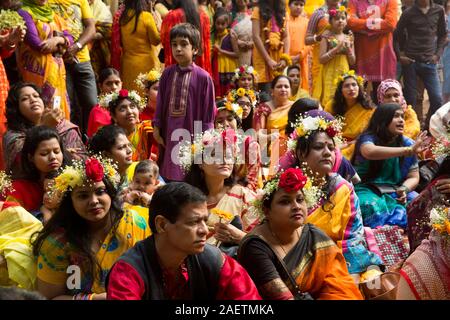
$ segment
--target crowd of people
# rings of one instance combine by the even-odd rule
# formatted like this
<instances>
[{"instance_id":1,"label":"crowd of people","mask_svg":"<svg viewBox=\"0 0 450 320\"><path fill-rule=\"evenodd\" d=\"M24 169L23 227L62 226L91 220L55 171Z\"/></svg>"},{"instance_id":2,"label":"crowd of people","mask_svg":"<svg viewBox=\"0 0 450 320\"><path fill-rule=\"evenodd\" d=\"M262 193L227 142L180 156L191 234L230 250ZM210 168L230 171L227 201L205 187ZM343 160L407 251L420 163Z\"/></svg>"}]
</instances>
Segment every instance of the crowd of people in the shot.
<instances>
[{"instance_id":1,"label":"crowd of people","mask_svg":"<svg viewBox=\"0 0 450 320\"><path fill-rule=\"evenodd\" d=\"M0 37L0 297L35 299L92 300L165 300L169 299L234 300L279 300L450 299L450 46L450 1L424 0L278 0L5 0L0 3L2 18ZM395 278L387 286L387 275ZM428 96L429 108L423 106Z\"/></svg>"}]
</instances>

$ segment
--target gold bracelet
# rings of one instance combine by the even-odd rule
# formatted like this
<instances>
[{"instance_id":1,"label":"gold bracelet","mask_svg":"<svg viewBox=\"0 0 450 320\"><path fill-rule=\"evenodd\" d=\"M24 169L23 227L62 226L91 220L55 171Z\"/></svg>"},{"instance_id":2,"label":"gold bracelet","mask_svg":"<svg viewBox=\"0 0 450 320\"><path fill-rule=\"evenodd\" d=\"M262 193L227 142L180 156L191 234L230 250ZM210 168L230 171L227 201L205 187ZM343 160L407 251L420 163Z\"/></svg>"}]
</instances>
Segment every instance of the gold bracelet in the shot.
<instances>
[{"instance_id":1,"label":"gold bracelet","mask_svg":"<svg viewBox=\"0 0 450 320\"><path fill-rule=\"evenodd\" d=\"M404 149L408 156L412 155L413 153L413 148L410 146L406 146L408 147L404 147Z\"/></svg>"}]
</instances>

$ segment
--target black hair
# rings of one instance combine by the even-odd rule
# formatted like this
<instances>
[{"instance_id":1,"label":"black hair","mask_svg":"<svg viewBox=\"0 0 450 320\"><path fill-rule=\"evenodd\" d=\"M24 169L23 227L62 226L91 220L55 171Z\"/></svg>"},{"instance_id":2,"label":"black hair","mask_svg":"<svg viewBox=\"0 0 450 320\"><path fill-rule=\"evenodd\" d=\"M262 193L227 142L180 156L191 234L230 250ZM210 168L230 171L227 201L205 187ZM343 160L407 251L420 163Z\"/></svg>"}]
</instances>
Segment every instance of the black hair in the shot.
<instances>
[{"instance_id":1,"label":"black hair","mask_svg":"<svg viewBox=\"0 0 450 320\"><path fill-rule=\"evenodd\" d=\"M232 0L232 7L231 12L232 16L232 20L234 20L238 13L240 12L237 4L237 0Z\"/></svg>"},{"instance_id":2,"label":"black hair","mask_svg":"<svg viewBox=\"0 0 450 320\"><path fill-rule=\"evenodd\" d=\"M192 203L206 203L207 198L201 190L187 183L181 182L171 182L157 189L153 195L149 207L149 225L153 234L157 233L155 222L156 216L160 215L164 217L172 223L175 223L180 214L183 207Z\"/></svg>"},{"instance_id":3,"label":"black hair","mask_svg":"<svg viewBox=\"0 0 450 320\"><path fill-rule=\"evenodd\" d=\"M292 83L288 76L284 75L279 75L277 76L272 80L271 84L271 88L274 89L278 81L283 78L287 79L289 83L291 88L292 88Z\"/></svg>"},{"instance_id":4,"label":"black hair","mask_svg":"<svg viewBox=\"0 0 450 320\"><path fill-rule=\"evenodd\" d=\"M403 146L403 136L399 134L396 138L388 129L388 127L392 121L397 110L402 110L402 105L395 103L384 103L376 108L369 122L368 128L360 135L356 143L355 150L359 150L361 146L361 137L365 135L372 135L374 138L374 144L378 146L392 146L392 141L394 147L399 147ZM374 178L380 173L384 163L384 160L370 160L368 174L361 177L362 181L369 181ZM400 163L403 163L404 157L400 157ZM355 153L352 160L355 161L356 151Z\"/></svg>"},{"instance_id":5,"label":"black hair","mask_svg":"<svg viewBox=\"0 0 450 320\"><path fill-rule=\"evenodd\" d=\"M101 71L98 78L98 82L101 86L106 79L112 75L114 75L120 78L120 73L115 68L109 67L101 70Z\"/></svg>"},{"instance_id":6,"label":"black hair","mask_svg":"<svg viewBox=\"0 0 450 320\"><path fill-rule=\"evenodd\" d=\"M440 165L438 170L436 174L436 177L438 177L442 175L450 175L450 155L447 155L446 157Z\"/></svg>"},{"instance_id":7,"label":"black hair","mask_svg":"<svg viewBox=\"0 0 450 320\"><path fill-rule=\"evenodd\" d=\"M306 2L306 0L289 0L289 5L293 4L292 3L297 1L302 2L305 4Z\"/></svg>"},{"instance_id":8,"label":"black hair","mask_svg":"<svg viewBox=\"0 0 450 320\"><path fill-rule=\"evenodd\" d=\"M136 165L134 173L135 175L140 173L147 174L145 173L150 173L154 178L158 178L159 174L159 168L157 164L153 161L148 159L144 160L142 160Z\"/></svg>"},{"instance_id":9,"label":"black hair","mask_svg":"<svg viewBox=\"0 0 450 320\"><path fill-rule=\"evenodd\" d=\"M296 69L300 72L301 70L300 65L296 64L295 64L288 66L286 73L288 75L291 70ZM297 1L299 0L295 0Z\"/></svg>"},{"instance_id":10,"label":"black hair","mask_svg":"<svg viewBox=\"0 0 450 320\"><path fill-rule=\"evenodd\" d=\"M213 19L212 32L214 35L216 31L215 24L216 20L222 16L227 16L228 18L229 23L231 19L229 12L223 7L218 7L220 8L217 8L214 14Z\"/></svg>"},{"instance_id":11,"label":"black hair","mask_svg":"<svg viewBox=\"0 0 450 320\"><path fill-rule=\"evenodd\" d=\"M27 129L31 128L35 125L27 119L22 115L19 108L20 98L20 93L22 89L26 87L30 87L34 89L39 95L42 99L41 95L41 91L39 87L32 83L24 82L18 82L12 85L8 93L8 96L6 100L6 110L5 117L6 115L7 126L8 130L22 131L26 131Z\"/></svg>"},{"instance_id":12,"label":"black hair","mask_svg":"<svg viewBox=\"0 0 450 320\"><path fill-rule=\"evenodd\" d=\"M117 137L121 134L127 136L127 135L123 128L116 125L108 125L99 129L95 135L91 138L88 145L89 151L95 154L100 154L106 152L110 152L112 148L116 143Z\"/></svg>"},{"instance_id":13,"label":"black hair","mask_svg":"<svg viewBox=\"0 0 450 320\"><path fill-rule=\"evenodd\" d=\"M180 8L183 10L186 22L189 23L194 26L197 30L201 30L200 15L199 10L195 4L193 0L174 0L173 5L174 9L176 9ZM172 37L169 38L172 39Z\"/></svg>"},{"instance_id":14,"label":"black hair","mask_svg":"<svg viewBox=\"0 0 450 320\"><path fill-rule=\"evenodd\" d=\"M336 14L332 16L330 14L328 19L330 24L331 24L331 20L334 19L342 14L344 14L347 19L348 15L346 11L344 11L336 10Z\"/></svg>"},{"instance_id":15,"label":"black hair","mask_svg":"<svg viewBox=\"0 0 450 320\"><path fill-rule=\"evenodd\" d=\"M260 13L264 26L274 15L279 28L283 28L286 14L286 8L284 0L274 0L270 1L266 0L259 0L257 5L260 9ZM271 6L269 2L273 2L273 7Z\"/></svg>"},{"instance_id":16,"label":"black hair","mask_svg":"<svg viewBox=\"0 0 450 320\"><path fill-rule=\"evenodd\" d=\"M318 110L319 108L319 101L314 99L308 98L301 98L294 102L294 103L291 107L288 112L288 122L286 127L285 132L287 136L291 134L294 131L294 127L291 125L297 120L298 116L312 110Z\"/></svg>"},{"instance_id":17,"label":"black hair","mask_svg":"<svg viewBox=\"0 0 450 320\"><path fill-rule=\"evenodd\" d=\"M128 23L135 17L135 21L134 28L132 32L133 33L135 33L137 29L138 21L140 14L145 11L149 11L149 5L147 0L124 0L124 10L120 17L119 21L122 26L127 24Z\"/></svg>"},{"instance_id":18,"label":"black hair","mask_svg":"<svg viewBox=\"0 0 450 320\"><path fill-rule=\"evenodd\" d=\"M70 244L74 253L79 254L86 259L87 265L81 264L80 267L86 266L86 269L83 269L83 273L92 275L92 278L101 276L94 274L94 266L98 267L101 273L101 269L95 255L91 249L92 238L89 232L89 227L88 222L77 213L73 205L71 195L72 191L67 191L63 197L60 205L50 219L44 226L42 230L32 235L33 255L38 256L44 241L50 236L58 234L59 230L64 230L64 237ZM123 216L122 203L118 196L118 191L109 179L105 175L102 180L105 185L106 193L111 197L111 205L108 218L111 220L112 232L117 238L121 236L115 232L119 223ZM128 239L118 239L119 241L125 241Z\"/></svg>"},{"instance_id":19,"label":"black hair","mask_svg":"<svg viewBox=\"0 0 450 320\"><path fill-rule=\"evenodd\" d=\"M114 121L112 117L115 114L116 110L119 106L122 101L127 100L133 105L136 105L136 102L132 100L130 96L128 95L127 97L123 97L119 96L114 100L109 102L108 109L111 116L111 123L114 124Z\"/></svg>"},{"instance_id":20,"label":"black hair","mask_svg":"<svg viewBox=\"0 0 450 320\"><path fill-rule=\"evenodd\" d=\"M202 170L199 165L194 163L191 167L190 171L188 173L185 177L184 181L198 188L207 195L209 194L209 191L207 187L203 171ZM237 179L235 175L234 168L232 173L229 177L224 180L224 185L227 186L231 187L235 185L237 183Z\"/></svg>"},{"instance_id":21,"label":"black hair","mask_svg":"<svg viewBox=\"0 0 450 320\"><path fill-rule=\"evenodd\" d=\"M201 40L200 31L193 26L192 24L188 23L180 23L182 24L178 24L170 30L170 41L172 41L178 37L181 38L187 38L194 49L197 49L198 51L197 55L201 55Z\"/></svg>"},{"instance_id":22,"label":"black hair","mask_svg":"<svg viewBox=\"0 0 450 320\"><path fill-rule=\"evenodd\" d=\"M68 157L65 153L64 143L63 145L61 138L55 129L44 126L35 126L27 131L23 146L21 153L21 164L23 173L23 177L12 177L15 178L24 178L31 181L38 181L40 178L40 173L33 162L29 158L33 157L35 153L41 142L46 141L52 139L56 139L60 147L61 152L63 156L63 161L62 166L68 163L67 162Z\"/></svg>"},{"instance_id":23,"label":"black hair","mask_svg":"<svg viewBox=\"0 0 450 320\"><path fill-rule=\"evenodd\" d=\"M370 99L365 90L353 76L348 76L344 78L344 80L339 82L335 92L332 104L333 115L337 115L344 116L346 109L346 101L342 92L343 85L346 79L351 78L355 79L359 88L359 92L356 99L358 103L360 103L363 108L368 109L372 109L374 108Z\"/></svg>"}]
</instances>

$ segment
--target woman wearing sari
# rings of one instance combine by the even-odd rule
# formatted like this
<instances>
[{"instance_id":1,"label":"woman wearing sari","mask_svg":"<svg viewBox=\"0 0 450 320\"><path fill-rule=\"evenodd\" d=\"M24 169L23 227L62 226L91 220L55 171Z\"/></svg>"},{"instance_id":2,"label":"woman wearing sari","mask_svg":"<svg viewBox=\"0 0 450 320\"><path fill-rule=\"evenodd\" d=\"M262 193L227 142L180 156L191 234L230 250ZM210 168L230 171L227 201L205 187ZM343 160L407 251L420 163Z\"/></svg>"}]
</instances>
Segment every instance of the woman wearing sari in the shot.
<instances>
[{"instance_id":1,"label":"woman wearing sari","mask_svg":"<svg viewBox=\"0 0 450 320\"><path fill-rule=\"evenodd\" d=\"M260 103L255 111L255 116L257 120L255 129L258 133L260 139L266 139L267 143L271 142L268 148L270 148L270 159L269 176L276 173L276 167L280 158L287 150L285 130L288 123L288 113L293 103L289 98L291 97L291 84L290 80L287 76L281 75L275 78L271 83L272 91L272 100L266 103ZM267 133L262 132L261 129L265 129Z\"/></svg>"},{"instance_id":2,"label":"woman wearing sari","mask_svg":"<svg viewBox=\"0 0 450 320\"><path fill-rule=\"evenodd\" d=\"M305 196L311 189L311 185L301 169L288 169L265 184L258 208L264 219L263 223L254 228L241 242L238 257L239 261L249 273L256 285L263 299L272 300L291 300L300 298L300 293L309 294L313 299L332 300L356 300L363 298L348 271L345 260L340 250L333 240L317 227L309 223L305 223L307 214L307 205L312 206L318 198Z\"/></svg>"},{"instance_id":3,"label":"woman wearing sari","mask_svg":"<svg viewBox=\"0 0 450 320\"><path fill-rule=\"evenodd\" d=\"M255 193L249 189L237 183L235 178L234 165L237 160L238 153L236 132L230 128L224 131L212 130L206 131L199 140L194 141L194 148L190 145L182 149L180 157L180 165L189 171L184 181L197 187L207 195L207 207L211 214L207 223L211 231L208 236L208 242L219 246L221 241L228 247L236 247L231 251L226 251L222 245L221 249L230 255L234 255L240 241L258 222L258 218L249 211L250 204L255 198ZM198 164L203 159L204 161Z\"/></svg>"},{"instance_id":4,"label":"woman wearing sari","mask_svg":"<svg viewBox=\"0 0 450 320\"><path fill-rule=\"evenodd\" d=\"M27 28L26 36L24 41L19 47L17 58L17 63L20 74L25 82L32 82L41 88L44 104L49 107L53 107L58 104L57 99L60 101L59 106L63 112L65 119L70 119L70 108L69 99L66 88L66 72L62 55L67 47L71 45L73 41L72 37L65 29L64 20L57 15L51 8L47 1L29 0L24 0L22 9L18 11L25 21Z\"/></svg>"},{"instance_id":5,"label":"woman wearing sari","mask_svg":"<svg viewBox=\"0 0 450 320\"><path fill-rule=\"evenodd\" d=\"M418 195L414 190L419 181L419 176L417 155L426 148L426 132L422 132L417 138L416 142L403 136L405 122L403 108L398 104L382 104L375 111L370 121L368 128L358 139L355 150L354 166L363 181L356 185L355 189L361 202L361 210L365 226L373 228L386 225L397 225L405 229L407 223L406 205Z\"/></svg>"},{"instance_id":6,"label":"woman wearing sari","mask_svg":"<svg viewBox=\"0 0 450 320\"><path fill-rule=\"evenodd\" d=\"M403 135L414 140L420 132L420 123L418 119L417 115L411 105L407 105L406 101L404 98L401 85L397 80L391 79L386 79L381 82L378 87L377 92L377 98L379 104L388 103L396 103L401 105L403 109L404 113L404 119L405 123Z\"/></svg>"},{"instance_id":7,"label":"woman wearing sari","mask_svg":"<svg viewBox=\"0 0 450 320\"><path fill-rule=\"evenodd\" d=\"M306 222L310 223L321 229L334 241L341 250L346 261L348 270L357 284L361 275L372 265L382 265L381 257L367 249L358 197L357 198L352 184L343 179L339 174L333 173L333 168L336 162L335 150L341 138L340 124L337 120L331 121L321 117L302 116L295 123L295 129L288 143L291 149L296 153L300 166L307 172L311 172L308 176L314 177L312 184L321 192L321 198L314 207L309 208Z\"/></svg>"},{"instance_id":8,"label":"woman wearing sari","mask_svg":"<svg viewBox=\"0 0 450 320\"><path fill-rule=\"evenodd\" d=\"M359 135L365 130L374 111L375 110L366 94L364 87L364 81L361 77L356 75L354 71L351 70L337 78L337 87L333 99L327 103L324 110L335 116L340 116L344 117L343 136L347 143L342 150L342 154L349 160L352 160L355 147L355 143Z\"/></svg>"},{"instance_id":9,"label":"woman wearing sari","mask_svg":"<svg viewBox=\"0 0 450 320\"><path fill-rule=\"evenodd\" d=\"M252 11L248 7L247 1L243 0L233 0L232 3L233 7L232 12L232 18L230 34L231 36L231 42L233 47L233 51L239 53L238 62L239 66L246 65L251 65L252 59L253 40L252 37L252 26L251 15Z\"/></svg>"},{"instance_id":10,"label":"woman wearing sari","mask_svg":"<svg viewBox=\"0 0 450 320\"><path fill-rule=\"evenodd\" d=\"M61 204L56 212L33 241L34 254L38 257L37 290L49 299L80 300L106 300L105 279L110 269L117 259L137 242L146 238L151 233L147 223L148 217L144 217L132 210L123 210L117 196L117 188L120 178L109 160L92 157L83 162L79 162L70 167L66 167L56 179L54 192L59 192L62 196ZM67 287L68 278L75 273L80 276L80 286L71 288Z\"/></svg>"}]
</instances>

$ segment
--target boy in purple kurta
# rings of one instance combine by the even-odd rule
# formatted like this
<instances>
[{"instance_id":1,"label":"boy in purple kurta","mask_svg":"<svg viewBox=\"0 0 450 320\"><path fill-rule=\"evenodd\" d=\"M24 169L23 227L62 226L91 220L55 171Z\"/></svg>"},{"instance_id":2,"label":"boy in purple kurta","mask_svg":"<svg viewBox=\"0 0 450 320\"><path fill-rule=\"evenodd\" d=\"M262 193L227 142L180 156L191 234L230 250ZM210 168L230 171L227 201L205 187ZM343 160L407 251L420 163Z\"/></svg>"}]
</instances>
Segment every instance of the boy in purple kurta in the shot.
<instances>
[{"instance_id":1,"label":"boy in purple kurta","mask_svg":"<svg viewBox=\"0 0 450 320\"><path fill-rule=\"evenodd\" d=\"M158 164L160 168L160 174L165 180L174 181L183 181L185 175L180 166L172 160L172 151L180 141L177 135L176 141L172 141L172 132L177 129L185 129L189 131L192 137L194 133L194 121L201 121L201 129L205 131L214 127L215 107L215 97L213 80L205 70L197 66L193 61L200 45L200 33L195 27L188 23L184 23L176 26L171 30L170 37L172 53L178 64L167 67L161 76L157 100L156 112L153 121L155 139L160 145L159 151Z\"/></svg>"}]
</instances>

